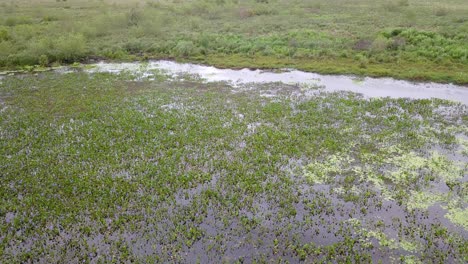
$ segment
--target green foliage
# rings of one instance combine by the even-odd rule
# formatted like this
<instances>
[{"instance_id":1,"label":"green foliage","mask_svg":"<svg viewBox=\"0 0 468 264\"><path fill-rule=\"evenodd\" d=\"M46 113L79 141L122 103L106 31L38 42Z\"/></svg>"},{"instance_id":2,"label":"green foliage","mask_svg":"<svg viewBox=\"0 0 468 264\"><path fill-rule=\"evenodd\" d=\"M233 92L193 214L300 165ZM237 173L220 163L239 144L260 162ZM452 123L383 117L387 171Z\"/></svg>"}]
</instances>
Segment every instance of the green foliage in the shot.
<instances>
[{"instance_id":1,"label":"green foliage","mask_svg":"<svg viewBox=\"0 0 468 264\"><path fill-rule=\"evenodd\" d=\"M45 67L49 64L49 61L47 55L44 54L40 56L39 59L39 65Z\"/></svg>"},{"instance_id":2,"label":"green foliage","mask_svg":"<svg viewBox=\"0 0 468 264\"><path fill-rule=\"evenodd\" d=\"M140 11L141 10L135 9L137 8L133 8L127 13L127 17L128 23L127 21L128 26L137 26L140 22L142 19L142 15Z\"/></svg>"},{"instance_id":3,"label":"green foliage","mask_svg":"<svg viewBox=\"0 0 468 264\"><path fill-rule=\"evenodd\" d=\"M0 42L5 41L6 41L10 40L11 37L10 36L7 30L8 29L3 29L5 28L1 29L0 30Z\"/></svg>"},{"instance_id":4,"label":"green foliage","mask_svg":"<svg viewBox=\"0 0 468 264\"><path fill-rule=\"evenodd\" d=\"M356 56L356 60L358 61L360 69L361 68L366 68L368 66L369 62L368 58L365 55L359 54Z\"/></svg>"},{"instance_id":5,"label":"green foliage","mask_svg":"<svg viewBox=\"0 0 468 264\"><path fill-rule=\"evenodd\" d=\"M422 58L426 58L431 60L447 58L465 63L468 62L468 45L466 41L466 36L461 35L453 36L447 36L433 32L424 31L420 31L413 29L396 29L390 31L384 32L383 35L386 39L386 40L391 42L388 47L391 49L401 49L403 46L406 52L405 56L410 56Z\"/></svg>"},{"instance_id":6,"label":"green foliage","mask_svg":"<svg viewBox=\"0 0 468 264\"><path fill-rule=\"evenodd\" d=\"M30 18L22 16L10 16L4 19L4 25L11 27L18 26L18 25L31 24L32 22L32 20Z\"/></svg>"},{"instance_id":7,"label":"green foliage","mask_svg":"<svg viewBox=\"0 0 468 264\"><path fill-rule=\"evenodd\" d=\"M191 60L203 59L206 64L215 59L220 64L237 64L231 66L258 66L253 63L245 65L253 57L268 57L276 63L262 62L261 67L276 67L277 62L304 69L332 73L351 73L406 78L429 79L439 81L467 82L466 69L467 38L464 21L466 10L458 8L459 0L441 5L433 0L428 2L420 0L408 1L403 0L383 1L360 0L349 2L303 1L294 5L283 1L261 1L253 0L239 1L196 0L192 1L147 1L143 4L101 1L54 3L47 5L17 3L7 4L0 11L0 23L6 24L7 36L0 32L0 42L12 42L1 46L8 48L9 54L0 56L0 66L12 68L38 62L38 56L46 54L51 62L65 62L84 59L89 55L117 59L133 55L133 59L179 57ZM85 39L78 38L77 51L69 55L48 50L54 48L66 50L73 45L60 38L68 35L81 36ZM240 59L220 62L225 55L232 55ZM395 28L401 30L400 34L388 36ZM61 44L50 43L60 39ZM450 17L444 12L436 11L450 11Z\"/></svg>"},{"instance_id":8,"label":"green foliage","mask_svg":"<svg viewBox=\"0 0 468 264\"><path fill-rule=\"evenodd\" d=\"M59 37L56 43L57 52L56 55L57 59L66 62L73 62L77 60L81 59L85 57L87 53L86 46L86 41L83 35L79 34L71 34Z\"/></svg>"},{"instance_id":9,"label":"green foliage","mask_svg":"<svg viewBox=\"0 0 468 264\"><path fill-rule=\"evenodd\" d=\"M190 41L180 40L182 41L178 41L177 44L174 48L174 52L177 56L181 56L184 57L194 55L197 53L197 49L193 42L191 41Z\"/></svg>"},{"instance_id":10,"label":"green foliage","mask_svg":"<svg viewBox=\"0 0 468 264\"><path fill-rule=\"evenodd\" d=\"M0 189L0 228L4 237L0 249L2 262L100 262L189 262L194 258L189 254L200 256L200 262L222 262L228 248L234 245L252 258L252 262L276 258L280 261L372 262L372 254L378 253L387 259L412 256L423 262L445 262L464 260L466 243L460 230L440 219L438 204L447 208L446 218L465 229L466 217L463 183L466 168L451 160L467 142L449 139L468 131L467 106L440 100L366 99L356 94L342 92L328 93L280 83L258 84L234 87L224 83L204 83L188 76L177 78L159 73L153 81L131 72L90 74L79 70L72 73L45 73L38 75L4 76L0 81L0 150L2 177ZM275 97L263 97L265 91L274 92ZM56 44L44 41L44 46ZM431 151L436 146L440 153Z\"/></svg>"},{"instance_id":11,"label":"green foliage","mask_svg":"<svg viewBox=\"0 0 468 264\"><path fill-rule=\"evenodd\" d=\"M392 41L382 36L378 36L372 43L372 45L371 47L373 51L380 52L387 50L387 48L391 45Z\"/></svg>"},{"instance_id":12,"label":"green foliage","mask_svg":"<svg viewBox=\"0 0 468 264\"><path fill-rule=\"evenodd\" d=\"M58 17L51 15L47 15L43 17L42 21L46 22L50 22L57 21L60 19Z\"/></svg>"}]
</instances>

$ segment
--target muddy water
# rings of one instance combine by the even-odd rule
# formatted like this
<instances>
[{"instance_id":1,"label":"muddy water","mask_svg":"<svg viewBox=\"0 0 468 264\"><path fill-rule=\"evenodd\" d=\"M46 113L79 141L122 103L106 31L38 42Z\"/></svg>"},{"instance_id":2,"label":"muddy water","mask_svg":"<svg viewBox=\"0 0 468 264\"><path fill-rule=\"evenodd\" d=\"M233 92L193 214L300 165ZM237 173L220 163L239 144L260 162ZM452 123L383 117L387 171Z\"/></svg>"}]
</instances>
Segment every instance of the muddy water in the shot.
<instances>
[{"instance_id":1,"label":"muddy water","mask_svg":"<svg viewBox=\"0 0 468 264\"><path fill-rule=\"evenodd\" d=\"M296 70L285 69L279 72L260 70L240 69L242 70L222 69L208 66L186 63L180 63L162 60L160 61L152 61L148 63L107 63L103 62L92 65L91 69L87 69L88 72L107 72L118 73L124 71L128 71L137 73L144 77L151 77L155 70L161 71L173 76L184 74L196 75L208 82L214 82L223 81L231 83L234 86L249 83L261 83L282 82L288 84L302 84L322 87L326 91L349 91L359 93L369 98L376 97L423 99L438 98L463 103L468 105L468 87L450 84L428 83L418 83L392 79L390 78L374 78L366 77L362 78L353 76L337 75L325 75L300 71Z\"/></svg>"}]
</instances>

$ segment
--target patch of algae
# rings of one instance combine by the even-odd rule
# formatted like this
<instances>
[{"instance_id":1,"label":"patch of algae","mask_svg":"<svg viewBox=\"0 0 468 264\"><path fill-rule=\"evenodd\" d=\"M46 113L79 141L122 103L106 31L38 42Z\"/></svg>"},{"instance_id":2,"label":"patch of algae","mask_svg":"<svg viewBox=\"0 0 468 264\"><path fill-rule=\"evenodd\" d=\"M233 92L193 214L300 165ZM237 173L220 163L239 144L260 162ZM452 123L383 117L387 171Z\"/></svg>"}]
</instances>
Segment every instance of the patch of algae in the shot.
<instances>
[{"instance_id":1,"label":"patch of algae","mask_svg":"<svg viewBox=\"0 0 468 264\"><path fill-rule=\"evenodd\" d=\"M419 156L413 152L405 153L401 155L392 157L386 159L385 162L386 163L393 167L397 167L398 169L384 173L384 177L389 180L396 184L405 184L418 178L420 174L420 170L424 168L427 161L425 158Z\"/></svg>"},{"instance_id":2,"label":"patch of algae","mask_svg":"<svg viewBox=\"0 0 468 264\"><path fill-rule=\"evenodd\" d=\"M305 176L311 183L318 184L330 183L332 180L332 176L333 176L341 172L346 168L349 163L351 159L348 155L340 154L336 154L330 156L327 160L323 161L316 161L311 163L305 167L304 172Z\"/></svg>"},{"instance_id":3,"label":"patch of algae","mask_svg":"<svg viewBox=\"0 0 468 264\"><path fill-rule=\"evenodd\" d=\"M448 211L450 211L444 216L447 218L453 223L461 226L465 229L468 230L468 210L467 208L461 209L463 208L456 208L450 209L449 207Z\"/></svg>"},{"instance_id":4,"label":"patch of algae","mask_svg":"<svg viewBox=\"0 0 468 264\"><path fill-rule=\"evenodd\" d=\"M419 264L424 263L415 257L417 256L404 256L402 260L403 263L408 264Z\"/></svg>"},{"instance_id":5,"label":"patch of algae","mask_svg":"<svg viewBox=\"0 0 468 264\"><path fill-rule=\"evenodd\" d=\"M387 247L391 249L397 249L400 247L399 246L395 239L392 239L388 238L386 234L382 232L378 231L372 231L364 229L363 228L362 233L368 238L374 238L378 240L380 245L384 247Z\"/></svg>"},{"instance_id":6,"label":"patch of algae","mask_svg":"<svg viewBox=\"0 0 468 264\"><path fill-rule=\"evenodd\" d=\"M407 207L410 209L426 209L432 205L438 202L443 202L447 200L447 195L440 193L429 192L419 191L411 191L411 194L407 203Z\"/></svg>"},{"instance_id":7,"label":"patch of algae","mask_svg":"<svg viewBox=\"0 0 468 264\"><path fill-rule=\"evenodd\" d=\"M421 250L421 246L416 243L417 242L413 242L406 240L401 240L398 242L394 239L388 237L384 232L380 231L369 230L363 227L361 221L355 218L351 218L346 221L351 224L356 230L360 234L365 237L364 241L360 242L366 243L370 243L369 239L373 238L378 241L380 246L385 247L392 249L402 249L411 253L415 253Z\"/></svg>"},{"instance_id":8,"label":"patch of algae","mask_svg":"<svg viewBox=\"0 0 468 264\"><path fill-rule=\"evenodd\" d=\"M430 170L433 174L437 175L444 179L444 180L449 181L455 180L463 178L463 174L466 172L466 168L467 167L463 168L463 164L451 161L446 157L436 152L433 152L431 158L427 161L427 165Z\"/></svg>"},{"instance_id":9,"label":"patch of algae","mask_svg":"<svg viewBox=\"0 0 468 264\"><path fill-rule=\"evenodd\" d=\"M399 150L396 155L383 160L383 164L390 169L383 172L379 171L379 167L382 167L382 164L362 164L347 154L336 154L323 161L316 161L311 163L305 167L304 172L305 177L312 183L321 184L333 182L333 176L344 174L344 172L350 172L363 179L371 182L380 189L384 189L385 181L395 184L404 185L418 180L422 175L429 174L439 180L453 181L462 178L466 170L459 164L449 160L444 156L434 151L429 158L422 157L413 152L403 153Z\"/></svg>"},{"instance_id":10,"label":"patch of algae","mask_svg":"<svg viewBox=\"0 0 468 264\"><path fill-rule=\"evenodd\" d=\"M468 139L462 138L457 138L457 141L460 147L459 151L458 152L464 156L468 156Z\"/></svg>"},{"instance_id":11,"label":"patch of algae","mask_svg":"<svg viewBox=\"0 0 468 264\"><path fill-rule=\"evenodd\" d=\"M461 180L467 172L467 165L450 160L445 156L435 151L431 152L427 158L415 152L406 152L395 146L391 146L382 151L384 158L379 159L361 158L355 158L351 154L343 153L336 154L323 161L315 161L304 168L304 175L312 184L330 184L337 183L336 179L342 175L353 174L363 181L372 183L380 192L384 199L395 200L402 188L409 188L403 191L411 194L402 202L410 209L425 209L437 203L448 204L453 201L458 201L463 205L463 192L453 192L451 186L459 184ZM462 210L463 206L449 206L447 218L454 223L466 227L468 222L467 211ZM450 192L436 187L449 185ZM338 194L341 190L342 186L336 185Z\"/></svg>"},{"instance_id":12,"label":"patch of algae","mask_svg":"<svg viewBox=\"0 0 468 264\"><path fill-rule=\"evenodd\" d=\"M391 249L402 249L409 252L414 253L418 252L419 251L421 247L417 245L418 244L406 240L402 240L398 242L394 239L390 239L385 233L378 231L370 231L364 230L364 234L369 238L374 238L378 240L380 245L384 247L387 247Z\"/></svg>"},{"instance_id":13,"label":"patch of algae","mask_svg":"<svg viewBox=\"0 0 468 264\"><path fill-rule=\"evenodd\" d=\"M399 247L409 252L410 252L414 253L419 251L421 248L418 244L405 240L401 240L399 244Z\"/></svg>"},{"instance_id":14,"label":"patch of algae","mask_svg":"<svg viewBox=\"0 0 468 264\"><path fill-rule=\"evenodd\" d=\"M417 180L424 174L430 174L440 180L456 180L463 177L464 169L461 164L451 161L446 157L435 151L431 153L429 158L422 157L413 152L405 153L398 156L388 158L384 161L389 165L398 168L384 174L387 179L397 184L405 184Z\"/></svg>"}]
</instances>

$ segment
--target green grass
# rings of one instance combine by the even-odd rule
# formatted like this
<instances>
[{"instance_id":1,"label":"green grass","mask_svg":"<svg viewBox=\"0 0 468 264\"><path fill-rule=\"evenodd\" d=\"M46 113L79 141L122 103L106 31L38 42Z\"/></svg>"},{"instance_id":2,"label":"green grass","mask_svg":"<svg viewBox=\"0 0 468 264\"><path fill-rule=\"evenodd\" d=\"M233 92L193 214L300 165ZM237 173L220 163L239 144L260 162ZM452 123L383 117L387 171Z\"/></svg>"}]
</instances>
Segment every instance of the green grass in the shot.
<instances>
[{"instance_id":1,"label":"green grass","mask_svg":"<svg viewBox=\"0 0 468 264\"><path fill-rule=\"evenodd\" d=\"M171 82L161 74L156 81L135 81L131 74L77 73L66 74L46 73L35 76L6 77L0 81L0 261L11 263L43 261L52 263L85 261L188 262L198 259L202 262L271 261L359 262L413 260L441 262L464 262L467 254L466 205L466 165L459 161L467 158L465 139L468 135L467 106L438 100L380 99L366 100L353 93L321 93L318 89L275 83L234 88L222 83L205 84L189 76ZM261 96L272 91L275 97Z\"/></svg>"},{"instance_id":2,"label":"green grass","mask_svg":"<svg viewBox=\"0 0 468 264\"><path fill-rule=\"evenodd\" d=\"M403 79L426 80L442 82L468 83L468 7L463 0L444 1L443 6L437 1L376 1L366 0L344 1L339 0L327 1L318 0L288 1L275 0L265 1L244 0L146 1L89 1L71 0L65 1L43 0L38 2L1 0L0 13L0 68L9 69L35 65L48 65L88 61L97 58L116 60L142 60L152 58L169 58L202 62L225 67L249 67L276 68L281 65L325 73L348 73L377 76L390 76Z\"/></svg>"}]
</instances>

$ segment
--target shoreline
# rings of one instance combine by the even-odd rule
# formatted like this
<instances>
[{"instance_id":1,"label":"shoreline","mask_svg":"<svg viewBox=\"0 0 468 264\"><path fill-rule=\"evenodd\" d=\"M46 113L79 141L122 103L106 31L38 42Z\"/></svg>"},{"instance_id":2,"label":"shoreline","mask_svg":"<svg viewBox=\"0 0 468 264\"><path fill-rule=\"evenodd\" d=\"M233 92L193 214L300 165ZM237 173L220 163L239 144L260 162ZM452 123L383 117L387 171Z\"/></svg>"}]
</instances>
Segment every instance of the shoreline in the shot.
<instances>
[{"instance_id":1,"label":"shoreline","mask_svg":"<svg viewBox=\"0 0 468 264\"><path fill-rule=\"evenodd\" d=\"M456 85L468 88L468 73L458 79L453 79L446 76L442 79L435 76L431 72L427 72L424 76L418 75L412 76L390 71L384 72L375 67L382 67L384 64L373 64L374 68L358 69L352 69L340 67L332 68L328 64L329 61L313 61L306 62L294 59L280 59L264 57L255 57L231 56L219 57L221 56L193 57L184 58L163 56L147 57L136 56L126 59L110 59L103 57L95 57L70 64L65 63L52 66L44 67L37 65L18 68L8 68L0 69L0 76L4 76L14 74L38 73L52 71L64 68L78 68L93 64L102 62L107 63L133 63L137 62L141 63L165 60L180 63L188 63L224 69L239 70L243 69L269 71L297 70L306 72L326 75L345 76L360 78L391 78L395 80L407 81L415 83L427 83L450 84ZM272 60L278 62L273 65L265 62ZM235 58L235 60L230 59L228 58Z\"/></svg>"}]
</instances>

